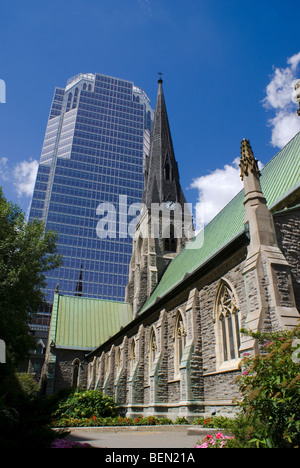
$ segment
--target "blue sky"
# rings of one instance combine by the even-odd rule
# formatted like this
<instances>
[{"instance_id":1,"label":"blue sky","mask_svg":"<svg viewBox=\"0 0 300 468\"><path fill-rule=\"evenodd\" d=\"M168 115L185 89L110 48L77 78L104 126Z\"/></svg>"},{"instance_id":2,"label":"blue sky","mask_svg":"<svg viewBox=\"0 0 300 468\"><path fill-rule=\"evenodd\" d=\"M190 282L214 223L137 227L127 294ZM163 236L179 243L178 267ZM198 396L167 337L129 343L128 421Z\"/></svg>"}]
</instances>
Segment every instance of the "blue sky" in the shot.
<instances>
[{"instance_id":1,"label":"blue sky","mask_svg":"<svg viewBox=\"0 0 300 468\"><path fill-rule=\"evenodd\" d=\"M0 183L7 198L18 203L26 211L30 202L34 177L41 150L49 109L55 86L64 87L68 78L81 72L105 74L131 80L149 95L153 108L156 100L158 72L163 72L164 89L176 156L181 176L181 183L188 201L195 205L200 200L207 205L207 218L211 217L238 189L240 185L236 163L242 138L249 138L256 157L264 164L300 129L300 118L296 116L297 105L292 102L292 84L296 78L300 78L299 5L296 1L269 0L245 2L237 0L32 0L0 0L0 78L6 83L6 103L0 103Z\"/></svg>"}]
</instances>

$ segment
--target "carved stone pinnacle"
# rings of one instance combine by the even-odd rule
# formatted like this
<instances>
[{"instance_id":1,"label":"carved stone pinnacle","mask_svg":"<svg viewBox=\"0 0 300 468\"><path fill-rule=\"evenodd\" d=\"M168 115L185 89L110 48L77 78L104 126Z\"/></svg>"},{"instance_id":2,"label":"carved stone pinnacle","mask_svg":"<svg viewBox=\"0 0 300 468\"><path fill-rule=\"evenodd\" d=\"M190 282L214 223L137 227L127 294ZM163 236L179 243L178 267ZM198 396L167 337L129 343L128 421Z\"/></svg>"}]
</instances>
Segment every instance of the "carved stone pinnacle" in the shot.
<instances>
[{"instance_id":1,"label":"carved stone pinnacle","mask_svg":"<svg viewBox=\"0 0 300 468\"><path fill-rule=\"evenodd\" d=\"M257 165L258 160L254 158L253 152L250 144L249 140L245 139L243 139L241 143L241 157L239 166L241 171L240 174L241 179L243 180L244 176L248 176L249 175L249 171L259 178L260 176L260 172L258 168L258 163Z\"/></svg>"}]
</instances>

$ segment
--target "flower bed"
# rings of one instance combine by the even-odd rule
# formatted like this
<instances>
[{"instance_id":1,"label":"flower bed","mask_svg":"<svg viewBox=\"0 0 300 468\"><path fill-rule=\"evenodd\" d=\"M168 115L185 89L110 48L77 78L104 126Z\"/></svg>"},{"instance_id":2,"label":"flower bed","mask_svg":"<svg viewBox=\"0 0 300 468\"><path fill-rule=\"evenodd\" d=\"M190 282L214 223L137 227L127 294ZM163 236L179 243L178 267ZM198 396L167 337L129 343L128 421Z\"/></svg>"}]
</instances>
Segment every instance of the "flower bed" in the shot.
<instances>
[{"instance_id":1,"label":"flower bed","mask_svg":"<svg viewBox=\"0 0 300 468\"><path fill-rule=\"evenodd\" d=\"M230 436L225 436L222 432L218 432L215 436L211 435L207 435L203 440L202 442L195 445L194 448L223 448L226 444L229 439L234 439L234 436L228 437Z\"/></svg>"},{"instance_id":2,"label":"flower bed","mask_svg":"<svg viewBox=\"0 0 300 468\"><path fill-rule=\"evenodd\" d=\"M125 417L109 417L105 418L97 417L95 415L90 418L64 418L57 421L52 421L52 427L60 428L73 427L87 427L120 426L132 426L151 425L174 424L173 420L166 418L160 418L152 416L145 417L141 416L134 419Z\"/></svg>"},{"instance_id":3,"label":"flower bed","mask_svg":"<svg viewBox=\"0 0 300 468\"><path fill-rule=\"evenodd\" d=\"M51 444L51 448L93 448L90 444L84 443L75 442L68 440L70 439L64 438L66 439L57 439Z\"/></svg>"}]
</instances>

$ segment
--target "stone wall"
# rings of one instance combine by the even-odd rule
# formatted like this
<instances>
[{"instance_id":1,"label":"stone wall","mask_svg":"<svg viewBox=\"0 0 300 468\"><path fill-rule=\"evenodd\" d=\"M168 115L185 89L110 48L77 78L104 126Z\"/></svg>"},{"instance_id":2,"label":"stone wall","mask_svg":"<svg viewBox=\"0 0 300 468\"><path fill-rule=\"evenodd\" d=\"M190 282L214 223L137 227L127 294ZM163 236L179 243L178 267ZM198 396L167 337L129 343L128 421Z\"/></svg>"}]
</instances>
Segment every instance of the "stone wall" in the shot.
<instances>
[{"instance_id":1,"label":"stone wall","mask_svg":"<svg viewBox=\"0 0 300 468\"><path fill-rule=\"evenodd\" d=\"M55 369L54 392L58 391L64 388L70 387L72 386L73 372L73 367L72 363L78 359L80 363L79 374L79 388L87 388L87 370L88 364L85 358L86 352L82 351L70 350L56 349L55 352L56 360L55 365Z\"/></svg>"},{"instance_id":2,"label":"stone wall","mask_svg":"<svg viewBox=\"0 0 300 468\"><path fill-rule=\"evenodd\" d=\"M119 404L127 409L127 414L163 414L174 418L178 415L194 415L205 414L213 408L222 409L226 408L231 413L233 399L237 394L237 386L234 381L239 371L235 362L234 368L217 373L214 306L221 278L233 287L242 318L246 315L245 287L242 273L246 247L221 263L216 264L210 272L200 278L169 300L164 309L153 312L152 319L148 317L135 333L127 336L123 343L125 347L122 378L117 378L115 370L116 366L112 366L112 380L117 391L113 389L113 385L102 387L108 394L116 396ZM174 372L176 356L175 349L175 330L178 313L183 317L185 331L185 346L178 373ZM157 342L157 353L154 368L150 370L150 343L151 329L155 330ZM133 370L130 360L130 350L134 339L136 344L137 359ZM119 338L119 342L114 344L115 352L122 342ZM106 349L104 353L111 353L111 349Z\"/></svg>"},{"instance_id":3,"label":"stone wall","mask_svg":"<svg viewBox=\"0 0 300 468\"><path fill-rule=\"evenodd\" d=\"M126 327L126 333L117 337L112 344L105 344L97 350L95 357L89 363L88 388L100 388L106 393L115 397L124 414L131 415L151 414L170 417L185 416L189 419L201 415L207 416L211 413L231 415L235 408L232 400L239 395L236 378L239 374L239 359L223 360L220 350L220 334L216 307L218 292L223 284L228 285L236 301L241 328L249 323L249 312L259 310L260 318L258 322L259 329L266 331L277 329L280 325L273 306L270 283L275 279L269 277L264 258L258 262L254 256L248 265L247 244L236 252L213 262L208 269L187 280L186 287L179 287L172 297L152 310L151 315L145 314L134 321L132 327ZM299 248L300 234L299 209L292 209L275 215L274 219L279 247L290 265L292 281L298 309L300 298ZM82 364L81 384L86 380L86 368L84 362L84 353L67 350L56 350L57 356L56 376L57 388L70 385L72 378L72 361L79 357ZM289 304L290 298L285 285L287 284L286 269L279 263L272 269L277 278L279 305ZM176 371L176 323L179 312L183 318L185 344L179 367ZM155 361L150 366L150 337L154 329L156 339ZM131 347L135 340L135 362L131 358ZM116 363L119 350L120 364Z\"/></svg>"},{"instance_id":4,"label":"stone wall","mask_svg":"<svg viewBox=\"0 0 300 468\"><path fill-rule=\"evenodd\" d=\"M299 264L300 252L300 208L298 207L289 209L276 214L275 213L274 220L279 249L280 248L287 260L290 266L293 285L297 309L300 311L300 268Z\"/></svg>"}]
</instances>

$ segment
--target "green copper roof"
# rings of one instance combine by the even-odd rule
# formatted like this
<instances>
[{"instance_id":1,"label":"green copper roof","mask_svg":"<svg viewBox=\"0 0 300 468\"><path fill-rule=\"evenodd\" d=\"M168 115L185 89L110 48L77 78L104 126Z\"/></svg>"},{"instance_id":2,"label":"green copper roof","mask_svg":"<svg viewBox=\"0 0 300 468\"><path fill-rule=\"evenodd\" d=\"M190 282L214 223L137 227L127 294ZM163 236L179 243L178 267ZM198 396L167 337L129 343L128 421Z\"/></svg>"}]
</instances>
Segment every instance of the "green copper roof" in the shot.
<instances>
[{"instance_id":1,"label":"green copper roof","mask_svg":"<svg viewBox=\"0 0 300 468\"><path fill-rule=\"evenodd\" d=\"M114 301L92 299L75 296L67 296L55 294L53 305L52 319L50 333L50 343L52 340L57 348L78 348L91 350L99 346L115 334L132 320L132 309L131 304Z\"/></svg>"},{"instance_id":2,"label":"green copper roof","mask_svg":"<svg viewBox=\"0 0 300 468\"><path fill-rule=\"evenodd\" d=\"M171 262L157 286L150 297L139 312L140 314L153 305L158 298L162 297L169 292L184 279L186 275L191 273L202 266L211 259L229 243L241 234L244 230L244 190L242 190L218 213L216 217L207 224L204 228ZM269 208L273 207L289 194L296 190L300 185L300 132L261 170L261 186Z\"/></svg>"},{"instance_id":3,"label":"green copper roof","mask_svg":"<svg viewBox=\"0 0 300 468\"><path fill-rule=\"evenodd\" d=\"M268 207L271 209L292 192L299 188L300 184L300 131L279 153L270 160L262 170L261 181L262 192L263 192L266 198Z\"/></svg>"}]
</instances>

